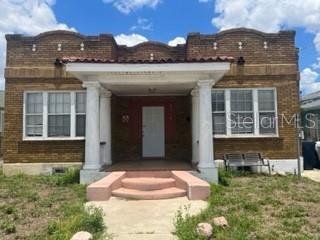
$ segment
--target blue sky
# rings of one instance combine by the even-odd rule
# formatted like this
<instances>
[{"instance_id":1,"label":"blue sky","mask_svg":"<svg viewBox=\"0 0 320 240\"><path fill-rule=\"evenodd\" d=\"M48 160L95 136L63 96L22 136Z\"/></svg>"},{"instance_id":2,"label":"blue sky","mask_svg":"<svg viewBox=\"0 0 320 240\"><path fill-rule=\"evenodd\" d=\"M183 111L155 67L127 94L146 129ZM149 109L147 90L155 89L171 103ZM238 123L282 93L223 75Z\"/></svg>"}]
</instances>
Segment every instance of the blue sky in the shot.
<instances>
[{"instance_id":1,"label":"blue sky","mask_svg":"<svg viewBox=\"0 0 320 240\"><path fill-rule=\"evenodd\" d=\"M300 49L301 88L304 94L320 89L320 0L298 0L292 1L278 0L152 0L27 0L0 0L0 7L3 11L0 17L0 52L5 52L5 42L3 38L5 33L20 33L30 35L38 34L39 32L56 29L68 29L75 30L84 34L95 35L101 33L112 33L120 44L134 45L142 41L151 40L161 41L167 43L172 40L171 44L182 43L189 32L213 33L233 27L249 27L268 32L274 32L284 29L293 29L297 31L297 45ZM0 59L0 68L4 68L4 58ZM0 87L4 86L3 80L0 75Z\"/></svg>"}]
</instances>

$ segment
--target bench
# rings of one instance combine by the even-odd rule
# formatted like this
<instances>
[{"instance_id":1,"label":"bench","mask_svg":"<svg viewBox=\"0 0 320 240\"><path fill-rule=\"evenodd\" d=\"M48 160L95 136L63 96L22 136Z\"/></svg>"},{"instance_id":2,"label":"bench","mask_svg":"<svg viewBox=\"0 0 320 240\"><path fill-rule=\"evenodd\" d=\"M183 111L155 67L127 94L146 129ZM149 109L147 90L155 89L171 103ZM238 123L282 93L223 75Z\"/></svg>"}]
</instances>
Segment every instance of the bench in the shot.
<instances>
[{"instance_id":1,"label":"bench","mask_svg":"<svg viewBox=\"0 0 320 240\"><path fill-rule=\"evenodd\" d=\"M265 158L263 158L261 153L257 153L251 152L253 153L243 153L245 154L239 153L229 153L224 155L224 158L226 170L229 170L231 166L232 167L242 167L261 166L267 166L268 168L269 173L271 176L271 170L270 163L269 159Z\"/></svg>"}]
</instances>

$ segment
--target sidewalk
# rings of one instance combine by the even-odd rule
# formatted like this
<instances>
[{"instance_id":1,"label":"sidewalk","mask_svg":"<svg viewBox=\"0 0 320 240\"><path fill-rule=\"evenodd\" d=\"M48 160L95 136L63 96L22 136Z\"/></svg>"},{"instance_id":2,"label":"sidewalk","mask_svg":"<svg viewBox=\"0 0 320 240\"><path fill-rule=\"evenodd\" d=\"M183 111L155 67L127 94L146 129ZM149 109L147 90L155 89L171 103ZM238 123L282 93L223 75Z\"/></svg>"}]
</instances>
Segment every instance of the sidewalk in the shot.
<instances>
[{"instance_id":1,"label":"sidewalk","mask_svg":"<svg viewBox=\"0 0 320 240\"><path fill-rule=\"evenodd\" d=\"M169 240L176 239L173 233L175 229L173 224L175 215L179 209L185 210L185 206L189 207L189 214L197 214L207 207L207 201L190 201L185 197L162 200L129 200L112 197L109 201L103 202L90 202L86 204L102 208L105 214L104 218L108 233L113 234L114 240Z\"/></svg>"}]
</instances>

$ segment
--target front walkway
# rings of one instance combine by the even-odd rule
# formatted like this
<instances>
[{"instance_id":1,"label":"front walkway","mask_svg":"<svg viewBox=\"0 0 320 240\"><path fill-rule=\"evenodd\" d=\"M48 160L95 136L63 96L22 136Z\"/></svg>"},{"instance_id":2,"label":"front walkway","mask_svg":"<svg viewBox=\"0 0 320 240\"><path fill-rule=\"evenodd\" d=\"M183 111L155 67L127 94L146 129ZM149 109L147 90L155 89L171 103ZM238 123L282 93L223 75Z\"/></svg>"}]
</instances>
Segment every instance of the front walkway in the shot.
<instances>
[{"instance_id":1,"label":"front walkway","mask_svg":"<svg viewBox=\"0 0 320 240\"><path fill-rule=\"evenodd\" d=\"M129 200L112 197L109 201L103 202L89 202L87 204L102 208L105 215L104 219L107 227L108 233L113 234L114 240L169 240L176 239L172 233L175 229L173 224L175 215L179 209L185 210L185 206L189 207L189 214L197 214L207 207L207 201L196 200L190 201L186 197L161 200Z\"/></svg>"},{"instance_id":2,"label":"front walkway","mask_svg":"<svg viewBox=\"0 0 320 240\"><path fill-rule=\"evenodd\" d=\"M320 170L316 169L312 170L304 170L303 174L301 175L304 177L306 177L314 181L319 182L320 182Z\"/></svg>"}]
</instances>

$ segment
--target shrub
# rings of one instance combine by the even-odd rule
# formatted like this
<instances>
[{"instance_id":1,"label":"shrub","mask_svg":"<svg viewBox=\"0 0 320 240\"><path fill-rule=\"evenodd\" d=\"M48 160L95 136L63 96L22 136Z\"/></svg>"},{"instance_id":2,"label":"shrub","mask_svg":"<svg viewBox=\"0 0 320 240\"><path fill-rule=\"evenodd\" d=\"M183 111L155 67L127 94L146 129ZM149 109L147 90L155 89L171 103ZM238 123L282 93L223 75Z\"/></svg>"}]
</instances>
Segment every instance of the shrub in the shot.
<instances>
[{"instance_id":1,"label":"shrub","mask_svg":"<svg viewBox=\"0 0 320 240\"><path fill-rule=\"evenodd\" d=\"M227 171L223 169L219 168L218 170L218 174L219 184L223 185L224 186L229 186L231 182L232 174L230 171Z\"/></svg>"}]
</instances>

